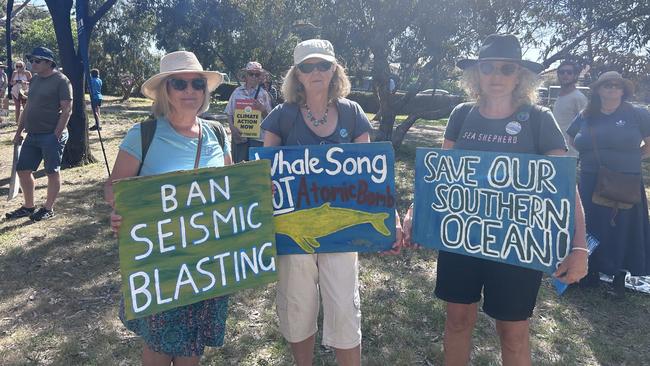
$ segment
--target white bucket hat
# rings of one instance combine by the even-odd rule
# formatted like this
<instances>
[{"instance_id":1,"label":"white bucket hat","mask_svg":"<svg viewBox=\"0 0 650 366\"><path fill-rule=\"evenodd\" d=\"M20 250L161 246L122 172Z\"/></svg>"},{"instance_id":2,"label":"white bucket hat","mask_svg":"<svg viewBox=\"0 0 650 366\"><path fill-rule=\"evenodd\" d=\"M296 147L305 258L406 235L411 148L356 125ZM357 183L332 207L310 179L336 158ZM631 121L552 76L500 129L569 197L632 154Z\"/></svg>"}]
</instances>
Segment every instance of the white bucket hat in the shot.
<instances>
[{"instance_id":1,"label":"white bucket hat","mask_svg":"<svg viewBox=\"0 0 650 366\"><path fill-rule=\"evenodd\" d=\"M205 71L199 62L194 53L186 51L176 51L163 56L160 61L160 72L151 77L142 84L141 91L144 95L151 99L156 99L155 92L161 82L171 75L182 73L198 73L207 79L207 93L212 91L223 81L223 76L220 72L214 71Z\"/></svg>"},{"instance_id":2,"label":"white bucket hat","mask_svg":"<svg viewBox=\"0 0 650 366\"><path fill-rule=\"evenodd\" d=\"M309 58L317 58L332 62L336 62L334 50L332 44L328 40L316 39L310 39L298 43L293 52L294 61L294 65L297 65Z\"/></svg>"}]
</instances>

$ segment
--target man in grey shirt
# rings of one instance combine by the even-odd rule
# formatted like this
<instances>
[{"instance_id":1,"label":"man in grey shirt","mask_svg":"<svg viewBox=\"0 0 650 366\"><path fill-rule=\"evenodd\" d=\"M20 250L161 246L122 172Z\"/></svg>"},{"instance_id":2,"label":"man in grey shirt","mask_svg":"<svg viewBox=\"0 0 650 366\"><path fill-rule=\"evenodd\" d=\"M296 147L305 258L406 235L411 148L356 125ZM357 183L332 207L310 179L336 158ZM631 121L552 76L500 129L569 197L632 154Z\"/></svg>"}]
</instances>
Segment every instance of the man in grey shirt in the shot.
<instances>
[{"instance_id":1,"label":"man in grey shirt","mask_svg":"<svg viewBox=\"0 0 650 366\"><path fill-rule=\"evenodd\" d=\"M33 222L54 217L53 205L61 186L60 176L59 172L64 148L68 137L67 126L71 114L72 104L72 86L67 77L57 70L52 51L44 47L37 47L27 57L36 75L32 78L28 99L24 111L20 116L16 133L13 139L15 145L22 145L16 168L24 198L24 204L17 209L6 214L7 219L14 219L28 216ZM47 198L44 206L36 210L34 203L34 178L32 172L36 170L43 160L47 177ZM28 132L24 142L22 134L23 130Z\"/></svg>"},{"instance_id":2,"label":"man in grey shirt","mask_svg":"<svg viewBox=\"0 0 650 366\"><path fill-rule=\"evenodd\" d=\"M578 114L586 107L588 100L586 96L579 91L576 87L581 68L577 62L569 60L564 60L557 69L558 80L561 87L559 95L553 106L553 114L566 140L567 136L566 131ZM577 156L577 151L570 145L568 155Z\"/></svg>"}]
</instances>

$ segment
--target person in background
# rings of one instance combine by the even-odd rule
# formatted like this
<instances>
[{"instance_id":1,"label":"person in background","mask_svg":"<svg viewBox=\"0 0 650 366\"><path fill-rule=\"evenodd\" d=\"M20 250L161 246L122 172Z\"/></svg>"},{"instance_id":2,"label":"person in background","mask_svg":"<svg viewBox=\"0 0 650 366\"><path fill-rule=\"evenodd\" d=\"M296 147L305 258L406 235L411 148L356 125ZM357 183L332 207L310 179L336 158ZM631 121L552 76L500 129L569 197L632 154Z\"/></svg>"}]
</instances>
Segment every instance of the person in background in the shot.
<instances>
[{"instance_id":1,"label":"person in background","mask_svg":"<svg viewBox=\"0 0 650 366\"><path fill-rule=\"evenodd\" d=\"M265 71L259 62L252 61L247 63L246 67L242 69L244 81L244 84L235 89L231 95L224 111L228 116L232 136L233 154L233 159L235 163L249 160L248 151L249 147L259 147L263 145L263 136L257 139L242 137L240 131L234 124L234 118L237 101L243 99L254 100L254 108L262 112L262 119L271 112L271 98L267 91L262 87L262 83Z\"/></svg>"},{"instance_id":2,"label":"person in background","mask_svg":"<svg viewBox=\"0 0 650 366\"><path fill-rule=\"evenodd\" d=\"M55 216L53 207L61 186L60 171L64 148L68 138L67 125L72 112L72 86L67 77L57 70L52 51L44 47L36 47L27 57L36 75L32 78L32 91L18 122L17 130L13 139L14 145L22 145L16 168L24 198L24 204L19 208L6 214L7 219L14 219L28 216L33 222L51 218ZM38 169L42 160L44 165L47 176L47 196L45 204L36 211L34 206L35 182L32 173ZM28 133L23 143L22 134L24 129Z\"/></svg>"},{"instance_id":3,"label":"person in background","mask_svg":"<svg viewBox=\"0 0 650 366\"><path fill-rule=\"evenodd\" d=\"M25 63L19 60L15 62L15 66L10 83L11 87L11 93L13 101L14 101L16 121L18 123L21 113L21 108L25 106L27 99L27 95L29 88L29 84L32 78L32 72L25 70Z\"/></svg>"},{"instance_id":4,"label":"person in background","mask_svg":"<svg viewBox=\"0 0 650 366\"><path fill-rule=\"evenodd\" d=\"M271 99L271 107L274 108L278 103L279 105L279 93L277 89L273 83L273 81L271 77L271 74L267 72L265 75L263 85L264 89L266 90L269 95Z\"/></svg>"},{"instance_id":5,"label":"person in background","mask_svg":"<svg viewBox=\"0 0 650 366\"><path fill-rule=\"evenodd\" d=\"M152 112L156 120L155 132L146 156L142 158L141 124L134 125L127 133L120 146L112 173L105 185L105 200L114 207L112 185L115 180L136 176L146 176L199 167L217 167L231 164L230 147L228 142L222 147L214 130L197 116L208 110L211 92L222 82L222 73L204 70L193 52L179 51L164 55L160 61L160 72L147 80L141 87L142 94L153 100ZM228 296L223 296L202 301L133 320L126 320L123 300L120 306L120 318L125 326L143 339L142 364L146 366L182 366L198 365L205 346L219 347L223 344L228 307ZM113 211L111 215L111 229L117 233L123 220L119 212Z\"/></svg>"},{"instance_id":6,"label":"person in background","mask_svg":"<svg viewBox=\"0 0 650 366\"><path fill-rule=\"evenodd\" d=\"M646 109L635 107L628 102L634 92L634 85L630 80L624 79L617 71L610 71L602 74L590 87L592 91L588 104L571 125L568 131L569 141L579 151L580 171L579 186L586 217L587 230L599 240L600 244L589 258L589 273L581 283L586 286L592 286L599 283L600 272L614 276L613 284L614 292L619 298L624 295L625 279L628 270L634 276L650 275L650 226L647 201L642 176L641 159L650 156L650 114ZM615 208L607 206L602 202L593 200L599 170L601 165L613 171L639 177L640 202L625 208Z\"/></svg>"},{"instance_id":7,"label":"person in background","mask_svg":"<svg viewBox=\"0 0 650 366\"><path fill-rule=\"evenodd\" d=\"M566 155L565 141L552 114L546 109L535 111L536 91L543 65L523 59L519 40L512 34L494 34L487 37L480 48L478 59L465 59L457 62L457 66L463 70L463 86L468 95L477 102L457 106L451 113L444 137L442 148L498 152L505 154L525 153L543 155ZM483 312L494 319L501 346L502 364L508 366L524 366L532 364L529 337L529 319L533 314L543 273L539 271L481 258L439 250L438 255L435 295L446 302L446 317L444 337L445 365L467 365L470 361L472 333L477 319L479 302L483 296ZM575 229L570 253L559 266L554 276L566 283L576 282L587 273L586 235L582 208L577 198L575 216ZM411 235L413 210L411 206L404 220L405 246L411 245ZM525 123L519 123L517 115L525 116ZM507 138L513 131L517 138ZM489 140L480 137L490 136Z\"/></svg>"},{"instance_id":8,"label":"person in background","mask_svg":"<svg viewBox=\"0 0 650 366\"><path fill-rule=\"evenodd\" d=\"M576 62L571 60L565 60L559 66L557 70L557 77L561 87L558 97L553 106L553 114L564 136L568 140L567 130L575 118L584 108L587 104L587 98L576 86L581 69L580 65ZM568 155L573 156L579 155L573 146L569 146L569 151Z\"/></svg>"},{"instance_id":9,"label":"person in background","mask_svg":"<svg viewBox=\"0 0 650 366\"><path fill-rule=\"evenodd\" d=\"M99 70L97 69L93 69L90 71L91 77L90 83L91 101L91 105L95 107L95 112L97 113L97 117L100 117L100 108L102 104L103 98L101 91L103 83L100 77ZM89 130L97 130L101 128L96 124L90 127Z\"/></svg>"}]
</instances>

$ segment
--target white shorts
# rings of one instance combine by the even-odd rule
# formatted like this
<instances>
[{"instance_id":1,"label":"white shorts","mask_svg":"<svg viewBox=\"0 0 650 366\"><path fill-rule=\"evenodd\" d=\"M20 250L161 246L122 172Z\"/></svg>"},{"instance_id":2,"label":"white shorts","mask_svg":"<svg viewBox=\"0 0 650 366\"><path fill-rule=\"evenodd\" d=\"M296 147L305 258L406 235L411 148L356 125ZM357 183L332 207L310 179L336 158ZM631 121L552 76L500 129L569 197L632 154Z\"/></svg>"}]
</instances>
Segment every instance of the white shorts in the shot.
<instances>
[{"instance_id":1,"label":"white shorts","mask_svg":"<svg viewBox=\"0 0 650 366\"><path fill-rule=\"evenodd\" d=\"M288 342L295 343L305 340L316 333L319 308L319 297L322 297L323 313L323 331L322 344L339 349L351 349L361 344L361 318L358 273L358 253L347 253L338 253L283 255L278 256L278 280L276 302L276 308L279 319L281 333Z\"/></svg>"}]
</instances>

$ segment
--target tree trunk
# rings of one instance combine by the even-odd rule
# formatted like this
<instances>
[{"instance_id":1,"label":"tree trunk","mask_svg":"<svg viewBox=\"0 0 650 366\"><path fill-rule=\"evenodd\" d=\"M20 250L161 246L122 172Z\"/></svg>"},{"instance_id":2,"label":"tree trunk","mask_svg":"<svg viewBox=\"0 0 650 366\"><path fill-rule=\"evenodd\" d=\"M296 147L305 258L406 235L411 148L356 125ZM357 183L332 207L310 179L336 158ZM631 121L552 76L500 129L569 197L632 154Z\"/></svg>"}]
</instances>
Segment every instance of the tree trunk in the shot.
<instances>
[{"instance_id":1,"label":"tree trunk","mask_svg":"<svg viewBox=\"0 0 650 366\"><path fill-rule=\"evenodd\" d=\"M12 52L11 35L11 26L12 12L14 1L12 0L8 0L6 9L7 13L5 25L5 36L6 40L7 60L7 65L6 72L8 81L11 80L12 75L13 71ZM9 98L11 90L11 86L8 82L7 94L2 98Z\"/></svg>"},{"instance_id":2,"label":"tree trunk","mask_svg":"<svg viewBox=\"0 0 650 366\"><path fill-rule=\"evenodd\" d=\"M378 133L375 137L375 141L391 141L396 114L395 106L393 102L394 96L389 89L389 81L390 73L389 64L387 60L386 51L380 47L377 47L372 50L374 56L373 75L373 82L379 101L379 113L381 116Z\"/></svg>"},{"instance_id":3,"label":"tree trunk","mask_svg":"<svg viewBox=\"0 0 650 366\"><path fill-rule=\"evenodd\" d=\"M53 24L60 53L61 64L64 73L70 80L73 90L73 99L72 114L68 124L69 138L64 150L63 165L67 167L84 165L96 161L91 152L89 142L87 117L85 111L84 77L81 56L75 51L70 17L72 5L72 0L45 0L52 18Z\"/></svg>"},{"instance_id":4,"label":"tree trunk","mask_svg":"<svg viewBox=\"0 0 650 366\"><path fill-rule=\"evenodd\" d=\"M411 115L408 116L406 120L396 127L392 137L392 143L395 148L399 148L403 142L404 139L408 131L414 124L419 118L424 118L434 120L442 118L448 116L453 108L453 105L448 108L444 108L432 111L427 111Z\"/></svg>"}]
</instances>

